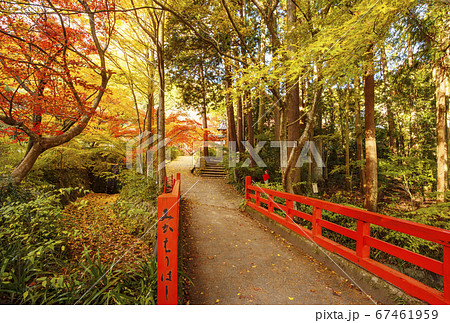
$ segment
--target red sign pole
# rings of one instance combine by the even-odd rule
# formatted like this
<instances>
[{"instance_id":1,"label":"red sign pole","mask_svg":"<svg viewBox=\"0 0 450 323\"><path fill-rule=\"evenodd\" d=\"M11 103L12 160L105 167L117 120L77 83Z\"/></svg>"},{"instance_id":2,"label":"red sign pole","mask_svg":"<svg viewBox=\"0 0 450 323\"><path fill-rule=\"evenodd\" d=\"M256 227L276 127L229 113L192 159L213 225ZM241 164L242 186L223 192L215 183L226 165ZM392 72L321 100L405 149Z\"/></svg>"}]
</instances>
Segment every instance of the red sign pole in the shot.
<instances>
[{"instance_id":1,"label":"red sign pole","mask_svg":"<svg viewBox=\"0 0 450 323\"><path fill-rule=\"evenodd\" d=\"M177 305L178 299L178 246L179 212L180 182L179 174L177 174L177 181L174 183L173 192L163 194L158 197L158 210L157 237L157 301L158 305Z\"/></svg>"}]
</instances>

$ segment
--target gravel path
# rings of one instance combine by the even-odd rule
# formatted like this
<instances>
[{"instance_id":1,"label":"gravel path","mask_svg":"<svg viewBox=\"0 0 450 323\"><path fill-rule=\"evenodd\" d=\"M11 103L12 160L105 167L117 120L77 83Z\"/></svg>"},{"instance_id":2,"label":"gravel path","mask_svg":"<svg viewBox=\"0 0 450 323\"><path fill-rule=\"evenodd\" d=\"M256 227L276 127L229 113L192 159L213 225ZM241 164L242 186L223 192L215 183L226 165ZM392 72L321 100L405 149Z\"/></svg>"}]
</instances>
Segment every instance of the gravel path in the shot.
<instances>
[{"instance_id":1,"label":"gravel path","mask_svg":"<svg viewBox=\"0 0 450 323\"><path fill-rule=\"evenodd\" d=\"M186 274L193 282L188 284L186 292L189 304L224 304L228 305L259 304L373 304L369 297L353 286L346 280L279 236L269 229L240 210L243 197L237 194L232 187L225 179L209 179L193 176L190 172L193 160L189 157L180 157L168 165L168 174L180 172L182 181L183 249Z\"/></svg>"}]
</instances>

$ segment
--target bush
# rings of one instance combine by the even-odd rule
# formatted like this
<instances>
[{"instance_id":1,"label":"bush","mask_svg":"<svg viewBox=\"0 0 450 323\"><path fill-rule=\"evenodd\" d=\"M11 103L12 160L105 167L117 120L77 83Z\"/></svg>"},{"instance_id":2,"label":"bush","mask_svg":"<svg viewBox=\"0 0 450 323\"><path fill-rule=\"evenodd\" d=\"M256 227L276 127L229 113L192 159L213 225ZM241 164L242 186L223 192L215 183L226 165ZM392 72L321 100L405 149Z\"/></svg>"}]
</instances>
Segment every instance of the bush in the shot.
<instances>
[{"instance_id":1,"label":"bush","mask_svg":"<svg viewBox=\"0 0 450 323\"><path fill-rule=\"evenodd\" d=\"M62 189L45 192L37 187L36 192L44 192L39 194L8 186L1 192L0 217L0 303L11 304L156 304L156 262L154 258L144 259L130 266L102 263L99 256L91 258L86 248L80 260L75 262L70 259L69 241L76 237L79 233L76 229L66 229L62 220L63 196L79 189Z\"/></svg>"},{"instance_id":2,"label":"bush","mask_svg":"<svg viewBox=\"0 0 450 323\"><path fill-rule=\"evenodd\" d=\"M17 194L18 201L13 200L14 195L8 195L2 203L0 210L0 256L1 260L0 269L0 294L4 297L8 295L9 302L14 304L23 302L24 296L27 291L27 286L35 282L39 278L46 275L51 271L58 270L63 266L61 261L65 255L65 245L70 234L61 227L60 220L62 208L61 199L65 192L70 190L59 190L38 195L26 202L27 194Z\"/></svg>"},{"instance_id":3,"label":"bush","mask_svg":"<svg viewBox=\"0 0 450 323\"><path fill-rule=\"evenodd\" d=\"M121 220L121 221L130 233L140 238L145 234L143 241L148 244L152 245L156 236L156 227L153 227L157 220L157 199L159 192L158 186L154 179L137 173L131 170L124 170L121 175L121 180L123 186L114 207L114 212Z\"/></svg>"}]
</instances>

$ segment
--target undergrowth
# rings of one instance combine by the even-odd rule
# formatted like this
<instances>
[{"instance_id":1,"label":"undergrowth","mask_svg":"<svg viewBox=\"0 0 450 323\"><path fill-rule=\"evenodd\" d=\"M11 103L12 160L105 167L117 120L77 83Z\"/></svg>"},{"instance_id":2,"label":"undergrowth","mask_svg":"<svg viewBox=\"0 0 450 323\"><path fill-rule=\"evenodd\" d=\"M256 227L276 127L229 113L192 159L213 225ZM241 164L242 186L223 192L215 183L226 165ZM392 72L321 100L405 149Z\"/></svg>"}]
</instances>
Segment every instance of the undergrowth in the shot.
<instances>
[{"instance_id":1,"label":"undergrowth","mask_svg":"<svg viewBox=\"0 0 450 323\"><path fill-rule=\"evenodd\" d=\"M132 265L116 267L100 261L100 257L90 257L87 248L83 253L82 257L76 262L71 259L68 241L79 234L76 229L67 229L61 220L63 206L62 197L76 189L60 189L37 194L39 187L33 192L21 190L11 186L2 188L0 203L0 303L5 304L156 304L156 263L154 258L142 259Z\"/></svg>"},{"instance_id":2,"label":"undergrowth","mask_svg":"<svg viewBox=\"0 0 450 323\"><path fill-rule=\"evenodd\" d=\"M158 186L153 178L147 177L129 170L124 170L121 175L122 188L118 198L114 206L114 212L130 233L140 238L149 245L153 245L156 235L156 227L154 226L157 220L157 208Z\"/></svg>"}]
</instances>

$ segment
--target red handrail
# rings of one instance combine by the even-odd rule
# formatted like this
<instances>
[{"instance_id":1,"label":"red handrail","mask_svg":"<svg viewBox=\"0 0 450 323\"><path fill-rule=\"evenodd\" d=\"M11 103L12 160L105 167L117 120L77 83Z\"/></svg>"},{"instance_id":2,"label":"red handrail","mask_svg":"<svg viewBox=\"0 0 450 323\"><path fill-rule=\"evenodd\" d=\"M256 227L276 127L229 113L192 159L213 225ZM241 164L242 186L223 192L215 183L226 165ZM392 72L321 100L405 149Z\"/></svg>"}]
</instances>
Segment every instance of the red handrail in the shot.
<instances>
[{"instance_id":1,"label":"red handrail","mask_svg":"<svg viewBox=\"0 0 450 323\"><path fill-rule=\"evenodd\" d=\"M178 173L172 184L172 191L169 193L163 193L158 198L157 246L157 301L158 305L177 305L178 299L178 247L179 225L179 209L180 195L181 177ZM164 182L167 183L167 177Z\"/></svg>"},{"instance_id":2,"label":"red handrail","mask_svg":"<svg viewBox=\"0 0 450 323\"><path fill-rule=\"evenodd\" d=\"M450 231L429 226L360 209L302 196L259 187L251 184L251 178L246 176L245 189L245 195L246 205L278 222L293 231L311 240L330 251L336 253L353 262L358 264L374 274L390 282L411 295L431 304L450 304ZM370 236L370 228L372 224L395 231L407 234L442 245L443 251L443 261L439 261L405 249ZM444 289L443 293L393 269L375 260L370 258L370 251L372 247L442 276L444 283ZM356 220L357 226L356 230L352 230L331 222L322 219L322 210L327 210ZM322 235L322 227L357 241L355 251L327 238ZM293 209L293 202L309 205L313 207L312 215ZM312 223L312 230L301 226L293 221L293 216L301 218ZM285 200L285 206L275 202L275 196ZM274 212L276 208L285 212L287 216L283 217ZM261 198L261 193L266 194L268 199ZM262 206L261 203L267 204L267 208Z\"/></svg>"}]
</instances>

